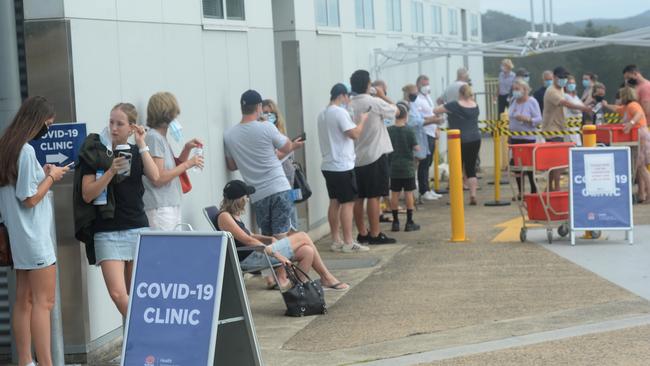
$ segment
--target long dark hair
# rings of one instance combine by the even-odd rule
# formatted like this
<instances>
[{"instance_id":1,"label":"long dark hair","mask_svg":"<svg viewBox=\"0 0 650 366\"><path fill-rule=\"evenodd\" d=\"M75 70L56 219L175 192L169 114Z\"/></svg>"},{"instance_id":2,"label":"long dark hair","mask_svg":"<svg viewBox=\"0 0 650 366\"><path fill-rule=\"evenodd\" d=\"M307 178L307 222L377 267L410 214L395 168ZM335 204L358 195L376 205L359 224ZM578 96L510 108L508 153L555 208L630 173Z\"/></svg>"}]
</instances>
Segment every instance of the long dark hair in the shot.
<instances>
[{"instance_id":1,"label":"long dark hair","mask_svg":"<svg viewBox=\"0 0 650 366\"><path fill-rule=\"evenodd\" d=\"M47 120L55 117L54 105L45 98L41 96L34 96L25 100L16 114L12 122L6 129L0 140L0 187L15 184L18 173L18 161L19 155L24 144L33 139L43 127Z\"/></svg>"}]
</instances>

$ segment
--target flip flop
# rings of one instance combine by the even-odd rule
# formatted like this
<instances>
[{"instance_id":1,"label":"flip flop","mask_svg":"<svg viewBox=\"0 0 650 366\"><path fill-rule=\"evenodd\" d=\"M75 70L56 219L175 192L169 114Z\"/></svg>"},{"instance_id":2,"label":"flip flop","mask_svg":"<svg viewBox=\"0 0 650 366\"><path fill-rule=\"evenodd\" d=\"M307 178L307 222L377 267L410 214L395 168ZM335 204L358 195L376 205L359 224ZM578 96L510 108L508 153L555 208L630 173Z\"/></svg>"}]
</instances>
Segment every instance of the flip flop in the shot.
<instances>
[{"instance_id":1,"label":"flip flop","mask_svg":"<svg viewBox=\"0 0 650 366\"><path fill-rule=\"evenodd\" d=\"M338 287L346 284L342 282L339 282L330 286L325 286L321 284L321 285L325 291L346 291L350 289L350 286L341 288L342 287Z\"/></svg>"},{"instance_id":2,"label":"flip flop","mask_svg":"<svg viewBox=\"0 0 650 366\"><path fill-rule=\"evenodd\" d=\"M278 284L276 283L272 283L274 284L267 284L266 287L267 290L280 290L280 288Z\"/></svg>"}]
</instances>

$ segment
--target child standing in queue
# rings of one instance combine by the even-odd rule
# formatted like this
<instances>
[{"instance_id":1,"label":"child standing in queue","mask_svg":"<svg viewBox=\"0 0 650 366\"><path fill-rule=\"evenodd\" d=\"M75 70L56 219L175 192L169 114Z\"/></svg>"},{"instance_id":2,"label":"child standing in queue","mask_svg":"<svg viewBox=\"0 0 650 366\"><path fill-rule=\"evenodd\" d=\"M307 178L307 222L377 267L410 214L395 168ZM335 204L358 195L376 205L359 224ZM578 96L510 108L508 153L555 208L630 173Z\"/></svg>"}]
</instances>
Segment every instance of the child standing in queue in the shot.
<instances>
[{"instance_id":1,"label":"child standing in queue","mask_svg":"<svg viewBox=\"0 0 650 366\"><path fill-rule=\"evenodd\" d=\"M400 192L404 191L405 195L407 210L407 220L404 231L415 231L420 229L420 226L413 221L413 213L415 202L413 191L416 189L415 176L415 162L414 151L419 150L415 134L412 128L406 126L409 107L404 103L401 102L397 104L399 114L396 118L395 125L388 128L388 131L394 151L389 155L390 163L390 174L391 208L393 216L392 232L400 231L400 225L398 217L398 204Z\"/></svg>"}]
</instances>

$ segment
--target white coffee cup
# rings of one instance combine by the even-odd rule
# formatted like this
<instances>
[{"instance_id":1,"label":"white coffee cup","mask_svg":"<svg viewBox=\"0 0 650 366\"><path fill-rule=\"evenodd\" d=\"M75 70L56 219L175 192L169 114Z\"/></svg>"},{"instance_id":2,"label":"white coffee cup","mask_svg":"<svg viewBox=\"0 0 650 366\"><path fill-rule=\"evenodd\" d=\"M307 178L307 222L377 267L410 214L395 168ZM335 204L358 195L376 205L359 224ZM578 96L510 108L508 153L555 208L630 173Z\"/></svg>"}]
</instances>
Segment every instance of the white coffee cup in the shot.
<instances>
[{"instance_id":1,"label":"white coffee cup","mask_svg":"<svg viewBox=\"0 0 650 366\"><path fill-rule=\"evenodd\" d=\"M118 174L126 176L130 176L131 164L132 154L130 145L126 144L122 144L116 146L114 150L116 157L124 157L128 163L126 167L118 171Z\"/></svg>"}]
</instances>

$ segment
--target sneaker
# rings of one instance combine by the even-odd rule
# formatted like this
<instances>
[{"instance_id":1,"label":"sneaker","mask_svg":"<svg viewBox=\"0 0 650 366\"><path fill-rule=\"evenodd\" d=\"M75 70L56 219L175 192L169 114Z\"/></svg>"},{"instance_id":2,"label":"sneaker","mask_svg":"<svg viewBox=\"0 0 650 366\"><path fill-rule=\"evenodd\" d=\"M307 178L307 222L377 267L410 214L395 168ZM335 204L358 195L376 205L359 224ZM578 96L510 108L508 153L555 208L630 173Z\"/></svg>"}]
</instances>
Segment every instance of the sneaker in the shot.
<instances>
[{"instance_id":1,"label":"sneaker","mask_svg":"<svg viewBox=\"0 0 650 366\"><path fill-rule=\"evenodd\" d=\"M364 236L363 236L360 234L357 235L357 239L356 242L361 243L369 243L370 238L370 234L368 231L368 234Z\"/></svg>"},{"instance_id":2,"label":"sneaker","mask_svg":"<svg viewBox=\"0 0 650 366\"><path fill-rule=\"evenodd\" d=\"M432 189L431 191L430 189L430 192L433 196L438 198L442 197L442 195L436 192Z\"/></svg>"},{"instance_id":3,"label":"sneaker","mask_svg":"<svg viewBox=\"0 0 650 366\"><path fill-rule=\"evenodd\" d=\"M413 222L407 222L404 229L405 232L416 231L420 230L420 225L417 224Z\"/></svg>"},{"instance_id":4,"label":"sneaker","mask_svg":"<svg viewBox=\"0 0 650 366\"><path fill-rule=\"evenodd\" d=\"M365 246L355 242L351 243L353 244L342 244L341 251L344 253L351 253L366 252L370 250L369 246Z\"/></svg>"},{"instance_id":5,"label":"sneaker","mask_svg":"<svg viewBox=\"0 0 650 366\"><path fill-rule=\"evenodd\" d=\"M369 237L369 244L373 245L392 244L397 243L396 239L388 237L383 233L380 232L377 237Z\"/></svg>"},{"instance_id":6,"label":"sneaker","mask_svg":"<svg viewBox=\"0 0 650 366\"><path fill-rule=\"evenodd\" d=\"M391 231L396 232L400 231L400 226L399 221L393 221Z\"/></svg>"},{"instance_id":7,"label":"sneaker","mask_svg":"<svg viewBox=\"0 0 650 366\"><path fill-rule=\"evenodd\" d=\"M430 192L432 191L428 191L421 196L424 200L431 201L439 199L439 197L435 196Z\"/></svg>"},{"instance_id":8,"label":"sneaker","mask_svg":"<svg viewBox=\"0 0 650 366\"><path fill-rule=\"evenodd\" d=\"M333 252L342 252L342 249L344 244L339 242L333 242L330 246L330 250Z\"/></svg>"}]
</instances>

